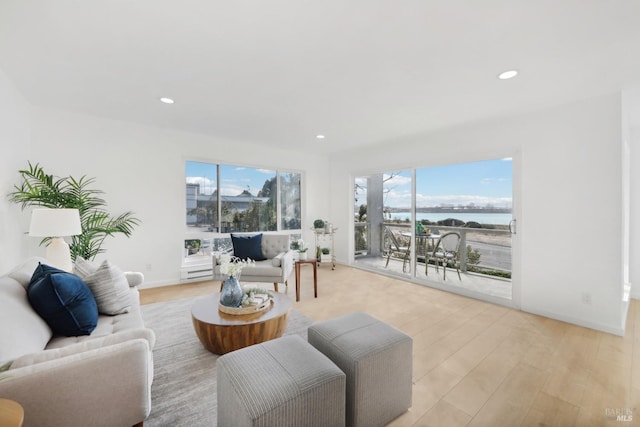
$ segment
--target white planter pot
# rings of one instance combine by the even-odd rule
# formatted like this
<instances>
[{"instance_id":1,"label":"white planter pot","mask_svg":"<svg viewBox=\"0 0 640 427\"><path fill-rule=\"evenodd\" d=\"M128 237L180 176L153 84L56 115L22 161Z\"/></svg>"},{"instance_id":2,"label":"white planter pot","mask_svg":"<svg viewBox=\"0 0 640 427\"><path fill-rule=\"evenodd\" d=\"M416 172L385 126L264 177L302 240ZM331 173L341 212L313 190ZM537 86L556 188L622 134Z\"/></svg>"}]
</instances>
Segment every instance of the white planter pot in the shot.
<instances>
[{"instance_id":1,"label":"white planter pot","mask_svg":"<svg viewBox=\"0 0 640 427\"><path fill-rule=\"evenodd\" d=\"M308 253L306 252L299 252L299 260L307 260Z\"/></svg>"}]
</instances>

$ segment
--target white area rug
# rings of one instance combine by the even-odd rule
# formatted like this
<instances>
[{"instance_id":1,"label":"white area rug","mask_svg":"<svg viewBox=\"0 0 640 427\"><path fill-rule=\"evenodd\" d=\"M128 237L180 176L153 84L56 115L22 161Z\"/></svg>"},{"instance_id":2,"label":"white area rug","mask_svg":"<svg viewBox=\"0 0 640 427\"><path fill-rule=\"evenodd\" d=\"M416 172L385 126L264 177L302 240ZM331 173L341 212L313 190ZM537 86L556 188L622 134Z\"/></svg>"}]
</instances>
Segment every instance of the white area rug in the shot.
<instances>
[{"instance_id":1,"label":"white area rug","mask_svg":"<svg viewBox=\"0 0 640 427\"><path fill-rule=\"evenodd\" d=\"M216 398L216 356L203 347L194 331L191 318L191 306L197 297L141 306L146 326L154 330L157 337L154 353L154 381L152 387L152 408L150 416L144 423L145 427L216 426L217 403ZM307 328L312 323L311 319L292 309L284 335L297 334L307 340Z\"/></svg>"}]
</instances>

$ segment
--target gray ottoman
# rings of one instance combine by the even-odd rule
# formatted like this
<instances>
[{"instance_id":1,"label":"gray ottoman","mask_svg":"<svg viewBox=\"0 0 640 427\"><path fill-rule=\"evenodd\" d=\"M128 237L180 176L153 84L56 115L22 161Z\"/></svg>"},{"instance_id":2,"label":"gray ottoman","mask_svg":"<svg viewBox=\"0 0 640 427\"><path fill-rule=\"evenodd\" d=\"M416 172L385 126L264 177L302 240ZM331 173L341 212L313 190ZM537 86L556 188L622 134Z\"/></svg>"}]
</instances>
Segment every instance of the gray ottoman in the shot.
<instances>
[{"instance_id":1,"label":"gray ottoman","mask_svg":"<svg viewBox=\"0 0 640 427\"><path fill-rule=\"evenodd\" d=\"M280 338L234 351L220 357L217 361L217 422L219 427L258 426L319 426L345 426L345 374L326 357L299 336L286 336Z\"/></svg>"},{"instance_id":2,"label":"gray ottoman","mask_svg":"<svg viewBox=\"0 0 640 427\"><path fill-rule=\"evenodd\" d=\"M412 396L412 338L395 328L364 313L352 313L339 318L313 324L308 330L308 339L311 344L327 356L347 374L346 414L346 426L370 427L375 426L384 426L403 413L411 406Z\"/></svg>"}]
</instances>

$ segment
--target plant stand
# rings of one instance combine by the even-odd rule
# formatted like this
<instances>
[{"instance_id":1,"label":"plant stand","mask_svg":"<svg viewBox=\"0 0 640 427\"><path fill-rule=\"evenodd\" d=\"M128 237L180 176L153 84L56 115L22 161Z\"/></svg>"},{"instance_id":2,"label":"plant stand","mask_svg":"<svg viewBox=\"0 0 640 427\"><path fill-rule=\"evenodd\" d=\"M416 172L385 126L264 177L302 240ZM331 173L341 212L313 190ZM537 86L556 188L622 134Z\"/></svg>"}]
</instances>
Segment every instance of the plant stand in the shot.
<instances>
[{"instance_id":1,"label":"plant stand","mask_svg":"<svg viewBox=\"0 0 640 427\"><path fill-rule=\"evenodd\" d=\"M323 229L313 229L315 236L315 246L317 251L317 248L330 247L330 254L320 254L317 258L317 262L319 266L324 263L332 263L332 270L335 270L335 262L334 239L334 235L337 229L338 228L333 227L329 233Z\"/></svg>"}]
</instances>

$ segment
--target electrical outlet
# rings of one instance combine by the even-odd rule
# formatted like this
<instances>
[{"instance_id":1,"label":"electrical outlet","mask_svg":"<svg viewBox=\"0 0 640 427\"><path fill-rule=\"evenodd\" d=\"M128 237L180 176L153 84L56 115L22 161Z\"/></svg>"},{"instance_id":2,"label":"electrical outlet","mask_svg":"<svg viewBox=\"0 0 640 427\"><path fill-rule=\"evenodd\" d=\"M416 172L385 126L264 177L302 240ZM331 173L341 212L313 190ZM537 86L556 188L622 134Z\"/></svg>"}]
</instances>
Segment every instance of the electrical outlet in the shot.
<instances>
[{"instance_id":1,"label":"electrical outlet","mask_svg":"<svg viewBox=\"0 0 640 427\"><path fill-rule=\"evenodd\" d=\"M582 303L587 305L591 305L592 300L591 295L589 292L583 292L582 295Z\"/></svg>"},{"instance_id":2,"label":"electrical outlet","mask_svg":"<svg viewBox=\"0 0 640 427\"><path fill-rule=\"evenodd\" d=\"M148 272L152 271L152 264L146 264L146 271Z\"/></svg>"}]
</instances>

